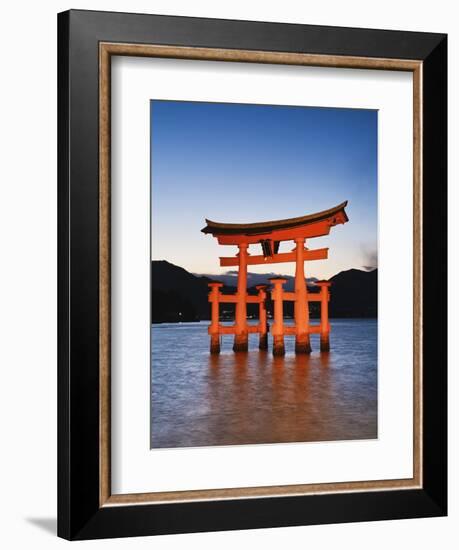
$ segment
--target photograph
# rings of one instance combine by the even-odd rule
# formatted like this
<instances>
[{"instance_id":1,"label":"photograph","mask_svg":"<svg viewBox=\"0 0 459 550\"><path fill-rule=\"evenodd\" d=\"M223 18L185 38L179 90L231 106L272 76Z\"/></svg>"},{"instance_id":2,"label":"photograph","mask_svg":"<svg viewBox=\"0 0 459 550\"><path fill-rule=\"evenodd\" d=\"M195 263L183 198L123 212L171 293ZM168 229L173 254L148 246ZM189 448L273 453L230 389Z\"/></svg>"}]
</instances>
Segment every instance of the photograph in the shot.
<instances>
[{"instance_id":1,"label":"photograph","mask_svg":"<svg viewBox=\"0 0 459 550\"><path fill-rule=\"evenodd\" d=\"M379 8L362 0L318 2L233 2L162 0L151 2L79 2L73 9L62 0L40 3L28 1L2 5L3 83L1 87L2 175L1 366L1 539L4 550L184 550L270 550L308 548L351 550L452 550L459 540L459 400L454 393L459 384L459 214L459 125L459 20L454 2L412 3L388 0Z\"/></svg>"},{"instance_id":2,"label":"photograph","mask_svg":"<svg viewBox=\"0 0 459 550\"><path fill-rule=\"evenodd\" d=\"M365 440L378 439L378 110L372 109L158 100L150 100L151 249L151 449Z\"/></svg>"}]
</instances>

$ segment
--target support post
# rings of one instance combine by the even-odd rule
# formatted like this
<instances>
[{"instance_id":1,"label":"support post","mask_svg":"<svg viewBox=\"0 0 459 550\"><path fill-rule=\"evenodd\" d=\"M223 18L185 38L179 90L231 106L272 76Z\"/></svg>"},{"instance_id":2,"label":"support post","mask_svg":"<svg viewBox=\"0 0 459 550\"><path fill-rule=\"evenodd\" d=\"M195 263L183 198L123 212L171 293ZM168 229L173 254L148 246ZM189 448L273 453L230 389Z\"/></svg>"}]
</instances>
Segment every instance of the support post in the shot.
<instances>
[{"instance_id":1,"label":"support post","mask_svg":"<svg viewBox=\"0 0 459 550\"><path fill-rule=\"evenodd\" d=\"M209 297L209 301L211 304L211 323L208 329L208 332L210 336L210 354L216 354L220 353L220 344L219 321L219 307L220 289L224 284L220 282L212 282L208 284L210 290Z\"/></svg>"},{"instance_id":2,"label":"support post","mask_svg":"<svg viewBox=\"0 0 459 550\"><path fill-rule=\"evenodd\" d=\"M330 348L329 336L330 330L328 311L329 293L329 288L332 284L328 281L319 281L315 283L320 287L321 299L321 321L320 344L320 352L328 352Z\"/></svg>"},{"instance_id":3,"label":"support post","mask_svg":"<svg viewBox=\"0 0 459 550\"><path fill-rule=\"evenodd\" d=\"M259 349L264 350L268 349L267 323L266 300L266 291L267 285L260 284L255 287L258 291L259 303Z\"/></svg>"},{"instance_id":4,"label":"support post","mask_svg":"<svg viewBox=\"0 0 459 550\"><path fill-rule=\"evenodd\" d=\"M295 238L296 248L295 247L296 256L295 285L295 301L294 305L295 331L295 353L311 353L309 329L309 316L308 293L305 278L304 268L305 238Z\"/></svg>"},{"instance_id":5,"label":"support post","mask_svg":"<svg viewBox=\"0 0 459 550\"><path fill-rule=\"evenodd\" d=\"M274 277L269 279L273 285L273 289L271 292L272 298L274 302L274 321L272 333L273 335L273 356L281 356L285 355L284 336L283 313L283 290L282 286L286 281L286 279Z\"/></svg>"},{"instance_id":6,"label":"support post","mask_svg":"<svg viewBox=\"0 0 459 550\"><path fill-rule=\"evenodd\" d=\"M247 269L248 243L242 243L238 245L239 247L239 254L238 252L239 265L237 291L237 297L235 317L235 334L233 347L233 351L238 352L244 352L248 351L248 338L247 315Z\"/></svg>"}]
</instances>

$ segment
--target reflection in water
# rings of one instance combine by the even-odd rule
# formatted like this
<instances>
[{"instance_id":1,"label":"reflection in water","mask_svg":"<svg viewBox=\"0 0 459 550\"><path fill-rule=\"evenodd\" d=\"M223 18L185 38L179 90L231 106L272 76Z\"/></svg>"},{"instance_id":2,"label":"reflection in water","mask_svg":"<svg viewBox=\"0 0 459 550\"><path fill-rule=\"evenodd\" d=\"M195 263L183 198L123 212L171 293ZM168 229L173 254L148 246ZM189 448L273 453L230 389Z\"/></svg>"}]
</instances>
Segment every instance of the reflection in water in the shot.
<instances>
[{"instance_id":1,"label":"reflection in water","mask_svg":"<svg viewBox=\"0 0 459 550\"><path fill-rule=\"evenodd\" d=\"M249 353L233 353L231 336L224 337L221 355L209 355L208 347L207 323L166 324L152 326L152 448L340 440L377 438L377 320L344 319L332 321L332 350L328 353L314 352L310 355L294 355L294 338L286 338L286 357L273 357L271 351L257 351L257 335L250 335ZM312 350L319 350L318 336L312 335Z\"/></svg>"}]
</instances>

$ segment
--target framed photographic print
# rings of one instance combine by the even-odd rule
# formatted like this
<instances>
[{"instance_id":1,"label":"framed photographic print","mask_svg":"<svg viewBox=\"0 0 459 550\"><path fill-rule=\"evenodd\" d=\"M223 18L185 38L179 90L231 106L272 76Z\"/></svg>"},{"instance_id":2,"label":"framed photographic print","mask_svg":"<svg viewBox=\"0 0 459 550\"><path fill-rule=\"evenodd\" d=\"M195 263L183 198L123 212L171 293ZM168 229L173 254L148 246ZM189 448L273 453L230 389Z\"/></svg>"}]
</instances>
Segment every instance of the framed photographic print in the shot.
<instances>
[{"instance_id":1,"label":"framed photographic print","mask_svg":"<svg viewBox=\"0 0 459 550\"><path fill-rule=\"evenodd\" d=\"M446 515L446 35L71 10L59 15L59 400L59 534L67 540L435 516Z\"/></svg>"}]
</instances>

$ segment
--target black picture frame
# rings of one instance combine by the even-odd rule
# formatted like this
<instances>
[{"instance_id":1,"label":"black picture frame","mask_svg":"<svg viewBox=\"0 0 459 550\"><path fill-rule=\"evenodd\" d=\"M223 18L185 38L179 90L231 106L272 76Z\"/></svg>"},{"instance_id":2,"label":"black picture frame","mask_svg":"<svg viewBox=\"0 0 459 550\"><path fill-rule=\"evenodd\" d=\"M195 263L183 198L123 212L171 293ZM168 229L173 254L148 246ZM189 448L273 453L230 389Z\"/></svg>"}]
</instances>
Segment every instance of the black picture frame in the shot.
<instances>
[{"instance_id":1,"label":"black picture frame","mask_svg":"<svg viewBox=\"0 0 459 550\"><path fill-rule=\"evenodd\" d=\"M442 516L447 514L447 273L447 36L442 34L347 28L72 10L58 14L58 536L72 540L207 531ZM100 506L99 261L99 42L150 44L300 53L371 58L418 60L422 62L422 154L423 176L422 218L422 306L423 314L422 367L422 444L422 488L313 495L111 506Z\"/></svg>"}]
</instances>

